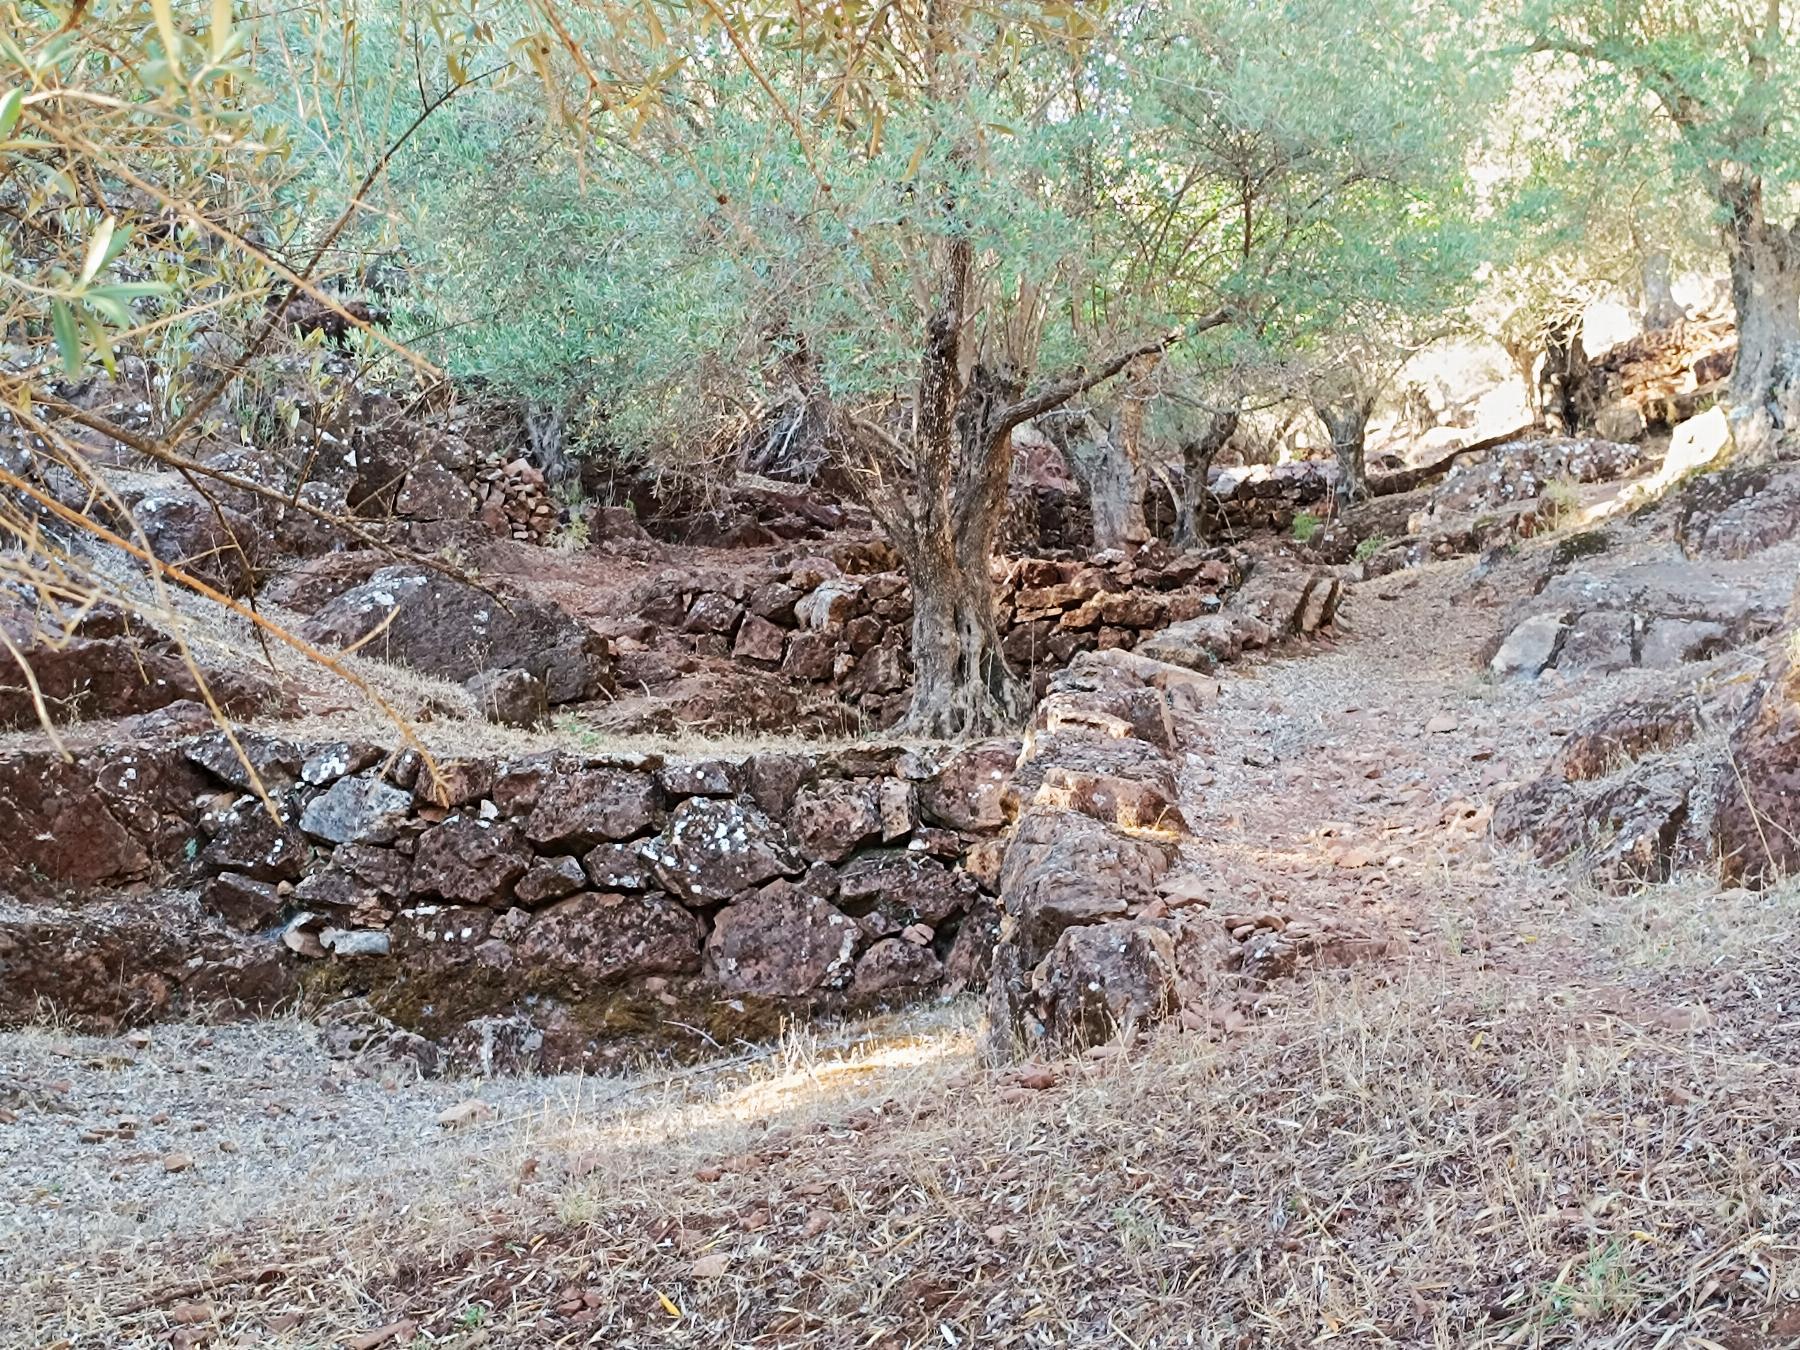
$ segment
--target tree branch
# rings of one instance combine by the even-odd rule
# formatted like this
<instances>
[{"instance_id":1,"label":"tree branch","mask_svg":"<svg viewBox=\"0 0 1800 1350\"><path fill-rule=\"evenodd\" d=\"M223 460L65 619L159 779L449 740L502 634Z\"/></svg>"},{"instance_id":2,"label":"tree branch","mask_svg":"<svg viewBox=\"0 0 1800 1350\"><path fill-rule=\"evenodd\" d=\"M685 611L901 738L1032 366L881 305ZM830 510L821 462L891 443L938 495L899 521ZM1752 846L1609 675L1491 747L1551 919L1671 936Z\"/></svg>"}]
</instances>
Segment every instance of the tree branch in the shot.
<instances>
[{"instance_id":1,"label":"tree branch","mask_svg":"<svg viewBox=\"0 0 1800 1350\"><path fill-rule=\"evenodd\" d=\"M1116 375L1137 359L1161 353L1204 332L1231 322L1235 316L1230 308L1220 307L1181 329L1115 354L1092 369L1081 369L1026 394L1001 413L997 430L1006 431L1051 410Z\"/></svg>"}]
</instances>

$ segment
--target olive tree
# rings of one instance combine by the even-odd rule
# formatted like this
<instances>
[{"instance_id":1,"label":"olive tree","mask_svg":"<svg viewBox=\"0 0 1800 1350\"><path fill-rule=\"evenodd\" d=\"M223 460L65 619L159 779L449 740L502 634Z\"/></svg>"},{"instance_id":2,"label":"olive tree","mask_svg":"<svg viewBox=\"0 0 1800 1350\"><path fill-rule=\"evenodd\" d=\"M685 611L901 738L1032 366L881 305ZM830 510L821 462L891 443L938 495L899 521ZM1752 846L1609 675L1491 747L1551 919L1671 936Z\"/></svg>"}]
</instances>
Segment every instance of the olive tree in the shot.
<instances>
[{"instance_id":1,"label":"olive tree","mask_svg":"<svg viewBox=\"0 0 1800 1350\"><path fill-rule=\"evenodd\" d=\"M1800 384L1800 125L1794 114L1794 88L1800 80L1800 4L1781 0L1535 0L1524 8L1525 48L1532 54L1569 63L1584 80L1569 111L1600 131L1635 122L1617 111L1648 100L1670 130L1665 142L1639 141L1642 154L1664 152L1681 181L1696 184L1711 204L1730 270L1739 346L1728 394L1739 448L1752 456L1770 453L1784 434L1796 432L1793 385Z\"/></svg>"}]
</instances>

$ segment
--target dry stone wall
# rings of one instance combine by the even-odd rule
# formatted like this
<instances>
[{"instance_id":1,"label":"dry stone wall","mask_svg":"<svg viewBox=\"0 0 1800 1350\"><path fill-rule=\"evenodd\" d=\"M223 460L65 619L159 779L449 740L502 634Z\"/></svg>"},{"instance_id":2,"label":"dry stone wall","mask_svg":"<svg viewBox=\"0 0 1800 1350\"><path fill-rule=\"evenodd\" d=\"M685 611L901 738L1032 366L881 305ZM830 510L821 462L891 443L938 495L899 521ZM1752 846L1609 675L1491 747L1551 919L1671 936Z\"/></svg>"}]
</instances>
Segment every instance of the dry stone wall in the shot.
<instances>
[{"instance_id":1,"label":"dry stone wall","mask_svg":"<svg viewBox=\"0 0 1800 1350\"><path fill-rule=\"evenodd\" d=\"M689 1051L776 1029L783 1018L875 1006L981 983L991 950L1004 795L1020 746L1002 739L953 751L883 747L803 753L776 751L698 760L546 753L512 759L442 761L435 781L418 756L358 743L307 744L245 732L245 764L219 732L163 745L94 748L66 764L46 749L0 755L0 814L44 827L0 838L0 922L0 1019L20 1022L48 1003L86 1022L117 1025L219 1000L262 1011L287 1001L365 1000L371 1015L444 1050L564 1065L595 1063L645 1043Z\"/></svg>"}]
</instances>

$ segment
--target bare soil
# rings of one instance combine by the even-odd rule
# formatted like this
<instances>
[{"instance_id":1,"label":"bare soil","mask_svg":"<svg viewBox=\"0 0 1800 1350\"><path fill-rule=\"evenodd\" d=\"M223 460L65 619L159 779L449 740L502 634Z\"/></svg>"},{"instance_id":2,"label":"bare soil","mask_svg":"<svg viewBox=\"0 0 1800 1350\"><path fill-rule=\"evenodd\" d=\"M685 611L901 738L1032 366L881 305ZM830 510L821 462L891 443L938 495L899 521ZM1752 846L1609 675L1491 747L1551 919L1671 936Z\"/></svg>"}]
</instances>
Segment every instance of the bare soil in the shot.
<instances>
[{"instance_id":1,"label":"bare soil","mask_svg":"<svg viewBox=\"0 0 1800 1350\"><path fill-rule=\"evenodd\" d=\"M144 1045L32 1031L1 1042L0 1319L27 1346L1299 1346L1334 1340L1412 1346L1774 1347L1800 1344L1800 966L1792 941L1800 891L1723 892L1702 877L1610 896L1489 846L1485 818L1505 785L1531 777L1583 716L1649 676L1497 687L1476 664L1514 588L1467 560L1360 585L1333 645L1230 674L1217 709L1191 732L1183 805L1197 835L1178 883L1221 914L1271 912L1361 940L1361 960L1231 997L1200 1030L1167 1027L1072 1061L996 1072L978 1059L976 1007L958 1003L854 1028L818 1029L677 1076L422 1082L400 1065L334 1058L312 1026L160 1027ZM439 1114L473 1098L493 1114L453 1128ZM80 1141L129 1115L136 1133Z\"/></svg>"}]
</instances>

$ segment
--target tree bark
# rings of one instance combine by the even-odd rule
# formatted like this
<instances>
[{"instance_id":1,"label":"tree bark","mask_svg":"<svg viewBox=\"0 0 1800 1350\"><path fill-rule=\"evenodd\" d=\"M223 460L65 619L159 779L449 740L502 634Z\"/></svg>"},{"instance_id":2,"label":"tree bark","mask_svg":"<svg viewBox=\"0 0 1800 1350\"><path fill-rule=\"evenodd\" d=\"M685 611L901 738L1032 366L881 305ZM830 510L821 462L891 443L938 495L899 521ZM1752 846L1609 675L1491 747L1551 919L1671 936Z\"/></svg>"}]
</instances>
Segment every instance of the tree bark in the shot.
<instances>
[{"instance_id":1,"label":"tree bark","mask_svg":"<svg viewBox=\"0 0 1800 1350\"><path fill-rule=\"evenodd\" d=\"M1760 182L1725 190L1727 213L1726 241L1739 344L1728 390L1739 453L1748 460L1773 456L1782 437L1800 433L1800 426L1792 425L1800 392L1791 387L1800 379L1800 242L1795 228L1778 226L1765 217Z\"/></svg>"},{"instance_id":2,"label":"tree bark","mask_svg":"<svg viewBox=\"0 0 1800 1350\"><path fill-rule=\"evenodd\" d=\"M1349 398L1340 402L1315 405L1315 411L1327 431L1339 470L1336 494L1340 509L1367 499L1370 493L1366 467L1366 428L1373 411L1373 401L1365 398Z\"/></svg>"},{"instance_id":3,"label":"tree bark","mask_svg":"<svg viewBox=\"0 0 1800 1350\"><path fill-rule=\"evenodd\" d=\"M1576 433L1578 417L1575 393L1585 377L1588 361L1581 337L1581 316L1576 314L1559 317L1546 327L1544 360L1538 377L1540 418L1545 429L1555 434L1572 435Z\"/></svg>"},{"instance_id":4,"label":"tree bark","mask_svg":"<svg viewBox=\"0 0 1800 1350\"><path fill-rule=\"evenodd\" d=\"M1685 311L1674 297L1670 256L1666 250L1652 249L1643 256L1640 269L1641 307L1641 324L1646 331L1653 331L1668 327L1685 317Z\"/></svg>"},{"instance_id":5,"label":"tree bark","mask_svg":"<svg viewBox=\"0 0 1800 1350\"><path fill-rule=\"evenodd\" d=\"M1182 444L1184 475L1173 541L1175 547L1183 549L1201 547L1208 542L1205 508L1208 476L1213 460L1236 432L1240 417L1239 410L1232 408L1213 412L1203 432Z\"/></svg>"}]
</instances>

